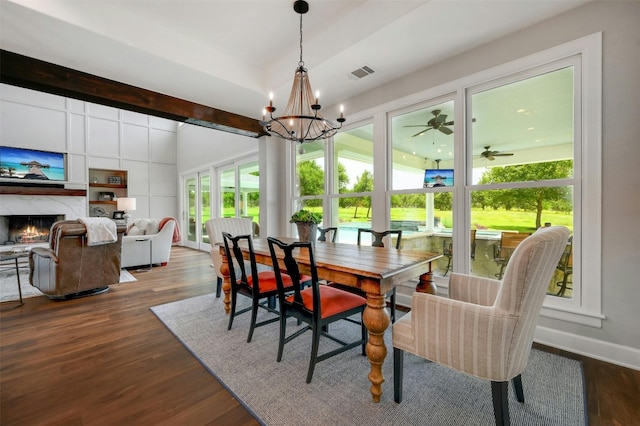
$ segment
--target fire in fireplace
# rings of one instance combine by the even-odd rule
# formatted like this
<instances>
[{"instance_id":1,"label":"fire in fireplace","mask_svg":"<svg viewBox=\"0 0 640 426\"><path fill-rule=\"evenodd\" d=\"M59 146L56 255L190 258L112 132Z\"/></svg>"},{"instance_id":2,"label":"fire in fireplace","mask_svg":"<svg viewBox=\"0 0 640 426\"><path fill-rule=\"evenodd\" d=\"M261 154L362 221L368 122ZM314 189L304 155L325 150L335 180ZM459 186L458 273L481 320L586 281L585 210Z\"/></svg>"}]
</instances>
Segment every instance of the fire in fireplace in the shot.
<instances>
[{"instance_id":1,"label":"fire in fireplace","mask_svg":"<svg viewBox=\"0 0 640 426\"><path fill-rule=\"evenodd\" d=\"M60 220L64 220L65 215L13 215L2 217L0 221L0 240L7 244L30 244L47 242L49 237L49 232L52 224Z\"/></svg>"}]
</instances>

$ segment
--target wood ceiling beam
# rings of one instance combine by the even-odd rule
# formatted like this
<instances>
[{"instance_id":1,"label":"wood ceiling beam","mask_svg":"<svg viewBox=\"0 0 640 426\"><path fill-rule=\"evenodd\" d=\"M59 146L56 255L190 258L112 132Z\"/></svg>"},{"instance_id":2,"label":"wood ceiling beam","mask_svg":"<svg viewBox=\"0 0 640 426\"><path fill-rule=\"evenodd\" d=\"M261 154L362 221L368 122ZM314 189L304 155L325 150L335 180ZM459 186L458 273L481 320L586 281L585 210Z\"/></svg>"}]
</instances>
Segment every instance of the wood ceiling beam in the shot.
<instances>
[{"instance_id":1,"label":"wood ceiling beam","mask_svg":"<svg viewBox=\"0 0 640 426\"><path fill-rule=\"evenodd\" d=\"M258 120L133 86L7 51L0 49L0 82L39 91L150 115L257 138L266 134Z\"/></svg>"}]
</instances>

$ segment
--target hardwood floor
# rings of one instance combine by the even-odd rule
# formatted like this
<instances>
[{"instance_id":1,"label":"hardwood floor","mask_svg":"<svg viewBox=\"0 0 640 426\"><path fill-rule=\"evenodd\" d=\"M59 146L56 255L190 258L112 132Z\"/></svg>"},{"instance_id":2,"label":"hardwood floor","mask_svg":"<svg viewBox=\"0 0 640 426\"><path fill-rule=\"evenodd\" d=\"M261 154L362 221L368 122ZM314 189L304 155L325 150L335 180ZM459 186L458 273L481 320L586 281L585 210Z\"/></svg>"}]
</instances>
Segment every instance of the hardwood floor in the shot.
<instances>
[{"instance_id":1,"label":"hardwood floor","mask_svg":"<svg viewBox=\"0 0 640 426\"><path fill-rule=\"evenodd\" d=\"M103 424L172 425L255 425L259 423L185 348L148 309L152 306L214 292L214 277L208 254L180 247L173 247L170 264L164 267L154 267L151 272L132 273L139 281L115 285L105 294L70 301L54 302L44 297L28 298L24 306L9 311L10 301L1 305L0 322L0 425L99 425ZM536 345L536 347L583 361L585 373L590 426L640 424L640 410L636 399L640 392L640 372L557 350Z\"/></svg>"}]
</instances>

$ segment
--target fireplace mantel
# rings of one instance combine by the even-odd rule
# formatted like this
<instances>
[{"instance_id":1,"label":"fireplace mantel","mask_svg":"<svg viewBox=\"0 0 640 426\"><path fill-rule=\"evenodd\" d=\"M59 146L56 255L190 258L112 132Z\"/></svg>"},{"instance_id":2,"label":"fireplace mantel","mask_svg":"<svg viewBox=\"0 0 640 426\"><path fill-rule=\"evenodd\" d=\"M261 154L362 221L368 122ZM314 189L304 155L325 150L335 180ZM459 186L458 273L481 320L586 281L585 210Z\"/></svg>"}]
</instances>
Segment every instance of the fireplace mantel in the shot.
<instances>
[{"instance_id":1,"label":"fireplace mantel","mask_svg":"<svg viewBox=\"0 0 640 426\"><path fill-rule=\"evenodd\" d=\"M0 188L0 194L13 195L34 195L57 196L86 196L86 189L70 189L55 187L37 186L7 185L2 185Z\"/></svg>"}]
</instances>

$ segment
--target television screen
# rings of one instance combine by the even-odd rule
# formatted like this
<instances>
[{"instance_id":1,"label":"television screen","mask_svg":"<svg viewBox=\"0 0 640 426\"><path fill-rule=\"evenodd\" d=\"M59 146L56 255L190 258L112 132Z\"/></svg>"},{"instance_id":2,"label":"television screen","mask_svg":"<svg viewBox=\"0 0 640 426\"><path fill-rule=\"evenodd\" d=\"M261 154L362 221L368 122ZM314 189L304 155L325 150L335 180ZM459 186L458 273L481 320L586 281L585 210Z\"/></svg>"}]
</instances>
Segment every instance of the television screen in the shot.
<instances>
[{"instance_id":1,"label":"television screen","mask_svg":"<svg viewBox=\"0 0 640 426\"><path fill-rule=\"evenodd\" d=\"M19 148L0 146L0 178L6 179L46 181L66 181L66 171L65 154L61 153Z\"/></svg>"},{"instance_id":2,"label":"television screen","mask_svg":"<svg viewBox=\"0 0 640 426\"><path fill-rule=\"evenodd\" d=\"M454 186L454 169L426 169L425 171L423 187L426 188L431 187Z\"/></svg>"}]
</instances>

